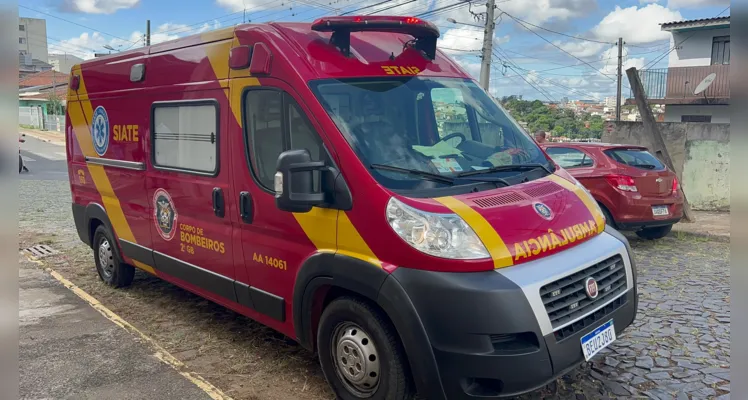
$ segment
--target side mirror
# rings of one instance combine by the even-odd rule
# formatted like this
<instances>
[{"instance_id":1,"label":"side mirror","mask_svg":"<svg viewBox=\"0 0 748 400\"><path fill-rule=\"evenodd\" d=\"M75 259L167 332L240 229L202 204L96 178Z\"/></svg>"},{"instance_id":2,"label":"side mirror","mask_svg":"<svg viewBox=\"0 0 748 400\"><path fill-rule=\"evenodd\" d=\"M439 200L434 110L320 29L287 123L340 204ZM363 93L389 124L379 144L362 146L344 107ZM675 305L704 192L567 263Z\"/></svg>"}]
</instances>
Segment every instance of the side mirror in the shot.
<instances>
[{"instance_id":1,"label":"side mirror","mask_svg":"<svg viewBox=\"0 0 748 400\"><path fill-rule=\"evenodd\" d=\"M299 150L289 150L281 153L278 158L276 172L274 179L274 185L276 205L281 211L298 212L309 212L313 207L325 204L325 193L314 185L314 173L320 174L319 180L321 181L321 176L328 168L323 161L312 161L309 151L305 149Z\"/></svg>"}]
</instances>

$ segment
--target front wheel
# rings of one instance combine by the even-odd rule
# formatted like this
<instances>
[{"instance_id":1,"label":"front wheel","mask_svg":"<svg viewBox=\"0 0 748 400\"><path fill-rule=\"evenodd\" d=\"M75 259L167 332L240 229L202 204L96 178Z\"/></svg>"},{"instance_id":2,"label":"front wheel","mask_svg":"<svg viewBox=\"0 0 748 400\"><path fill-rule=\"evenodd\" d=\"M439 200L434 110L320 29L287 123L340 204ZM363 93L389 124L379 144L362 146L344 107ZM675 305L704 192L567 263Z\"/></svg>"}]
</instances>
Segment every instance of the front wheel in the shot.
<instances>
[{"instance_id":1,"label":"front wheel","mask_svg":"<svg viewBox=\"0 0 748 400\"><path fill-rule=\"evenodd\" d=\"M666 225L666 226L647 228L641 230L636 232L637 236L641 238L649 240L653 240L662 238L666 236L670 233L672 229L672 225Z\"/></svg>"},{"instance_id":2,"label":"front wheel","mask_svg":"<svg viewBox=\"0 0 748 400\"><path fill-rule=\"evenodd\" d=\"M23 169L23 160L21 155L19 153L19 173L21 173Z\"/></svg>"},{"instance_id":3,"label":"front wheel","mask_svg":"<svg viewBox=\"0 0 748 400\"><path fill-rule=\"evenodd\" d=\"M344 297L335 300L326 307L320 319L317 338L317 344L320 361L324 375L339 399L347 400L358 399L389 399L398 400L411 399L413 395L412 385L404 352L395 329L382 313L371 305L359 299L351 297Z\"/></svg>"}]
</instances>

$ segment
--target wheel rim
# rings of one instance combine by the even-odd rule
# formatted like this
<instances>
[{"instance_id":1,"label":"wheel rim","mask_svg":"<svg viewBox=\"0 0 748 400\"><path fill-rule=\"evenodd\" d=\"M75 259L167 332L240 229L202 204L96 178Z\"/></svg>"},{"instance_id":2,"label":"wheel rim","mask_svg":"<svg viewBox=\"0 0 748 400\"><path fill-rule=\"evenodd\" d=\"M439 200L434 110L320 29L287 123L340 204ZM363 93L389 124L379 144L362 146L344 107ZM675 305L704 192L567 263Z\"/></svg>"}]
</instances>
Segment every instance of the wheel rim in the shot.
<instances>
[{"instance_id":1,"label":"wheel rim","mask_svg":"<svg viewBox=\"0 0 748 400\"><path fill-rule=\"evenodd\" d=\"M376 347L369 334L353 323L348 322L339 325L336 329L332 338L333 342L331 348L332 355L337 376L350 392L360 398L370 397L377 389L380 379L380 365L379 356Z\"/></svg>"},{"instance_id":2,"label":"wheel rim","mask_svg":"<svg viewBox=\"0 0 748 400\"><path fill-rule=\"evenodd\" d=\"M105 278L111 278L113 274L114 270L114 263L112 249L108 239L104 238L99 244L98 253L98 257L101 271Z\"/></svg>"}]
</instances>

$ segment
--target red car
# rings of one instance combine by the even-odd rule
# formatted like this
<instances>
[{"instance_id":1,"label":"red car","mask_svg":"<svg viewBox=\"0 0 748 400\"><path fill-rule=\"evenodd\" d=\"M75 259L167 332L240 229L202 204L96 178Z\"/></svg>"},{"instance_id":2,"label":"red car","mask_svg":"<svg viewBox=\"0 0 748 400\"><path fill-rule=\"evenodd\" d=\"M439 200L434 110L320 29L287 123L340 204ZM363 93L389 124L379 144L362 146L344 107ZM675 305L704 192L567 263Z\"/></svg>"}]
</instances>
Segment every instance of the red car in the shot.
<instances>
[{"instance_id":1,"label":"red car","mask_svg":"<svg viewBox=\"0 0 748 400\"><path fill-rule=\"evenodd\" d=\"M667 235L675 223L679 222L683 215L683 199L678 190L678 181L675 173L670 170L645 148L640 146L597 143L545 143L541 145L547 153L558 165L565 169L589 190L600 205L609 224L619 230L635 231L638 236L647 239L658 239Z\"/></svg>"}]
</instances>

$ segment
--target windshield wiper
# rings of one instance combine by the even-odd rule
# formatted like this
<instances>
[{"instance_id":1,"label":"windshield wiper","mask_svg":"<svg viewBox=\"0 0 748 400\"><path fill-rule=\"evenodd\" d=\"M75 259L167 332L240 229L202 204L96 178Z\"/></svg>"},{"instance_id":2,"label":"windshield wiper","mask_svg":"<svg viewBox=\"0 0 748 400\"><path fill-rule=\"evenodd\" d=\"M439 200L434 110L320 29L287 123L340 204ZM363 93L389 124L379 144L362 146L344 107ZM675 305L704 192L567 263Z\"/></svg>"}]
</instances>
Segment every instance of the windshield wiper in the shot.
<instances>
[{"instance_id":1,"label":"windshield wiper","mask_svg":"<svg viewBox=\"0 0 748 400\"><path fill-rule=\"evenodd\" d=\"M497 182L502 184L505 186L511 186L511 184L506 180L501 178L495 177L474 177L476 178L466 177L458 174L457 178L471 181L488 182Z\"/></svg>"},{"instance_id":2,"label":"windshield wiper","mask_svg":"<svg viewBox=\"0 0 748 400\"><path fill-rule=\"evenodd\" d=\"M546 165L538 163L530 163L526 164L518 164L495 166L490 168L463 172L457 175L458 178L483 174L497 172L509 171L530 170L534 170L539 168L543 169L550 174L554 173Z\"/></svg>"},{"instance_id":3,"label":"windshield wiper","mask_svg":"<svg viewBox=\"0 0 748 400\"><path fill-rule=\"evenodd\" d=\"M378 169L407 174L419 176L425 178L429 180L436 181L449 184L453 184L454 180L452 178L429 172L415 169L411 169L387 165L381 164L371 164L370 168L374 169Z\"/></svg>"}]
</instances>

